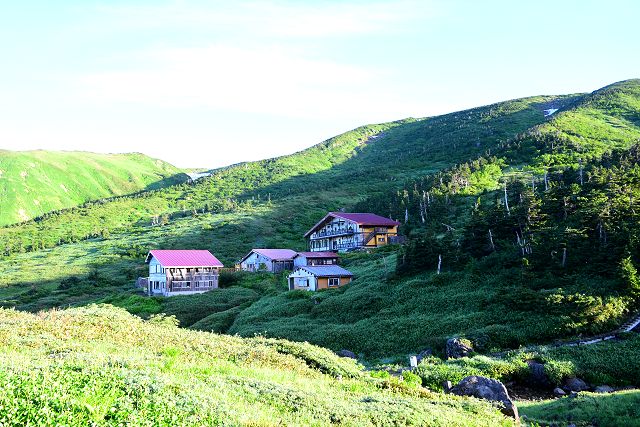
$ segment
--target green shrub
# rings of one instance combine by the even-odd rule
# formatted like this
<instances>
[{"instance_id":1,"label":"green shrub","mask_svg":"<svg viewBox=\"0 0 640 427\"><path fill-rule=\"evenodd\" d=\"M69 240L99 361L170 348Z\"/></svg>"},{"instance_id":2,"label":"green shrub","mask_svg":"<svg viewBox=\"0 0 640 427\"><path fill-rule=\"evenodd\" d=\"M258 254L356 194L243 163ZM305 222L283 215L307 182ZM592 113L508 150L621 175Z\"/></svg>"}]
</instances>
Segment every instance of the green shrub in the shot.
<instances>
[{"instance_id":1,"label":"green shrub","mask_svg":"<svg viewBox=\"0 0 640 427\"><path fill-rule=\"evenodd\" d=\"M410 371L405 370L402 373L403 380L406 385L413 388L417 387L422 385L422 379L419 375L415 374Z\"/></svg>"}]
</instances>

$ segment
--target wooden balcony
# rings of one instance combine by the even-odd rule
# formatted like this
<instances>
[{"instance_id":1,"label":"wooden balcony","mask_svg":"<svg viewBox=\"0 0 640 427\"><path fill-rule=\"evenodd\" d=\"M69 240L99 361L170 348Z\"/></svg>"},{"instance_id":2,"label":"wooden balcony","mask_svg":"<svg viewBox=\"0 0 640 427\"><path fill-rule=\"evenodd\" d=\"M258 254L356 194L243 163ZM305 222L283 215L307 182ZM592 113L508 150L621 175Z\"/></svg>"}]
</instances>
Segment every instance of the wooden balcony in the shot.
<instances>
[{"instance_id":1,"label":"wooden balcony","mask_svg":"<svg viewBox=\"0 0 640 427\"><path fill-rule=\"evenodd\" d=\"M327 230L323 231L314 233L311 235L311 239L317 239L329 237L342 236L346 236L355 234L354 230L350 228L344 228L342 229Z\"/></svg>"}]
</instances>

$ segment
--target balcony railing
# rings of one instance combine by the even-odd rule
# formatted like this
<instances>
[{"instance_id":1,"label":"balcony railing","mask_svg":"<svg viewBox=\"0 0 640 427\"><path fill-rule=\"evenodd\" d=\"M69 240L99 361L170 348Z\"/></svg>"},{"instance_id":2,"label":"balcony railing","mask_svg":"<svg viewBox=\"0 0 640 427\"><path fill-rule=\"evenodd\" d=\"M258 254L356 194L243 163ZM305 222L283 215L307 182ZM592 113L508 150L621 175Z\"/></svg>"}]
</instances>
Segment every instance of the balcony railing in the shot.
<instances>
[{"instance_id":1,"label":"balcony railing","mask_svg":"<svg viewBox=\"0 0 640 427\"><path fill-rule=\"evenodd\" d=\"M168 278L169 281L202 281L217 280L219 276L216 274L211 274L201 273L203 274L195 273L197 274L183 275L175 275L173 276L169 275Z\"/></svg>"},{"instance_id":2,"label":"balcony railing","mask_svg":"<svg viewBox=\"0 0 640 427\"><path fill-rule=\"evenodd\" d=\"M194 291L205 291L218 288L218 284L217 280L211 280L212 284L208 285L210 281L203 282L199 282L189 281L191 282L183 281L174 281L169 284L168 288L169 292ZM189 286L186 284L189 283Z\"/></svg>"},{"instance_id":3,"label":"balcony railing","mask_svg":"<svg viewBox=\"0 0 640 427\"><path fill-rule=\"evenodd\" d=\"M345 228L341 229L334 229L321 231L316 233L312 234L311 239L317 239L327 237L339 236L344 235L352 235L356 232L352 229L348 228Z\"/></svg>"}]
</instances>

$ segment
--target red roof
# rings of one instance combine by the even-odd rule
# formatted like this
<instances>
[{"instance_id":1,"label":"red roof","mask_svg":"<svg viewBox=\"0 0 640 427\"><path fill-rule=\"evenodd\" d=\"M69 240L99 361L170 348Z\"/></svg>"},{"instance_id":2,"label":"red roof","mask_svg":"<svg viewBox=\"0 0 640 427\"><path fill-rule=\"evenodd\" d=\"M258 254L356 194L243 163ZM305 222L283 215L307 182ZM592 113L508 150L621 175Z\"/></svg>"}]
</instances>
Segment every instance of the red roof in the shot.
<instances>
[{"instance_id":1,"label":"red roof","mask_svg":"<svg viewBox=\"0 0 640 427\"><path fill-rule=\"evenodd\" d=\"M354 213L334 212L330 212L306 233L305 238L309 235L329 218L340 218L354 222L360 225L369 226L386 226L391 227L400 225L400 222L371 213Z\"/></svg>"},{"instance_id":2,"label":"red roof","mask_svg":"<svg viewBox=\"0 0 640 427\"><path fill-rule=\"evenodd\" d=\"M223 267L223 264L212 254L207 250L151 250L147 257L146 262L150 262L151 258L152 257L156 258L161 265L165 267Z\"/></svg>"},{"instance_id":3,"label":"red roof","mask_svg":"<svg viewBox=\"0 0 640 427\"><path fill-rule=\"evenodd\" d=\"M299 252L298 254L299 256L303 256L309 258L338 258L339 256L338 254L334 252L323 251L319 251L317 252Z\"/></svg>"},{"instance_id":4,"label":"red roof","mask_svg":"<svg viewBox=\"0 0 640 427\"><path fill-rule=\"evenodd\" d=\"M256 249L252 249L246 256L242 258L241 262L243 261L253 253L257 253L262 255L274 261L285 261L292 260L298 253L290 249L270 249L258 248Z\"/></svg>"}]
</instances>

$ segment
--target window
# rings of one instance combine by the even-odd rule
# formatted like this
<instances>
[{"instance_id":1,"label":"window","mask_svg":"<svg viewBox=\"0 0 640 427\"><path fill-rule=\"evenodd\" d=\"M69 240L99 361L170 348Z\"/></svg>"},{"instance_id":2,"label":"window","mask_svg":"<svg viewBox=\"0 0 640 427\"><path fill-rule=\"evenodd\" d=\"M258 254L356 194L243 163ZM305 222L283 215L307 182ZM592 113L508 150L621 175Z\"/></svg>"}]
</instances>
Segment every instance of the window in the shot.
<instances>
[{"instance_id":1,"label":"window","mask_svg":"<svg viewBox=\"0 0 640 427\"><path fill-rule=\"evenodd\" d=\"M209 286L212 287L213 287L213 281L209 281Z\"/></svg>"},{"instance_id":2,"label":"window","mask_svg":"<svg viewBox=\"0 0 640 427\"><path fill-rule=\"evenodd\" d=\"M383 237L378 237L378 242L383 242L381 243L385 242L385 238Z\"/></svg>"},{"instance_id":3,"label":"window","mask_svg":"<svg viewBox=\"0 0 640 427\"><path fill-rule=\"evenodd\" d=\"M336 277L337 278L333 278L333 277L328 279L328 286L331 287L339 286L340 284L340 279Z\"/></svg>"},{"instance_id":4,"label":"window","mask_svg":"<svg viewBox=\"0 0 640 427\"><path fill-rule=\"evenodd\" d=\"M309 285L309 280L306 278L294 278L294 286L297 287L308 287Z\"/></svg>"}]
</instances>

